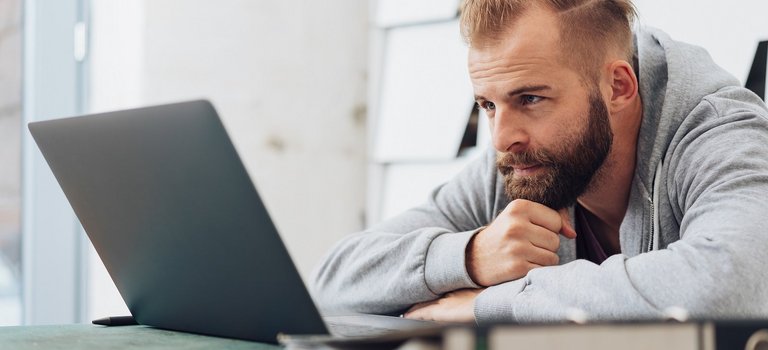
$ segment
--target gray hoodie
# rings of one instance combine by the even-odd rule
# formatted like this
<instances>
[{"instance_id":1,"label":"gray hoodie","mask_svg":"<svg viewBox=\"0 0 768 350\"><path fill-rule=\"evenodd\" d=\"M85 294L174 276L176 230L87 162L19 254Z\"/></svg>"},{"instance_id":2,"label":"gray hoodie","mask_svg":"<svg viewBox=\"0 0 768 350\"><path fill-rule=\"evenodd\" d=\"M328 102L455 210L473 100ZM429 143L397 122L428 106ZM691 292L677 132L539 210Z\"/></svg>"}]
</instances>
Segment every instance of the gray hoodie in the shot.
<instances>
[{"instance_id":1,"label":"gray hoodie","mask_svg":"<svg viewBox=\"0 0 768 350\"><path fill-rule=\"evenodd\" d=\"M586 260L576 260L575 242L561 237L560 265L533 269L523 278L487 288L475 300L475 317L478 323L505 321L559 321L571 317L574 311L590 320L658 318L671 307L684 308L692 317L709 318L768 317L768 124L768 110L758 97L740 86L738 81L713 63L706 50L671 40L665 33L651 28L640 28L635 30L637 68L644 111L637 148L637 162L627 211L620 228L621 254L613 255L599 265ZM495 151L491 149L447 183L434 190L428 202L338 243L316 270L311 288L320 308L382 314L399 314L415 303L436 299L448 291L476 287L465 269L465 252L468 241L482 227L488 225L509 202L504 193L501 176L495 166Z\"/></svg>"}]
</instances>

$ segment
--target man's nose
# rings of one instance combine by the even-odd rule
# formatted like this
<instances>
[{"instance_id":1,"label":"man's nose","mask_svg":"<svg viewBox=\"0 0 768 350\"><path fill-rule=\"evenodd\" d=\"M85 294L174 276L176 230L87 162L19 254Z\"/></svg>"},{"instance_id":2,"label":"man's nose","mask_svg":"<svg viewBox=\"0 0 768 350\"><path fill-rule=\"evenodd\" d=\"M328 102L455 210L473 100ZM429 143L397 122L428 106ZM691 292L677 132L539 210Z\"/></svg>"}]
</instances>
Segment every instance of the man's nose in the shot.
<instances>
[{"instance_id":1,"label":"man's nose","mask_svg":"<svg viewBox=\"0 0 768 350\"><path fill-rule=\"evenodd\" d=\"M500 109L497 109L491 124L491 129L494 146L498 152L523 152L529 143L529 136L520 118L512 113Z\"/></svg>"}]
</instances>

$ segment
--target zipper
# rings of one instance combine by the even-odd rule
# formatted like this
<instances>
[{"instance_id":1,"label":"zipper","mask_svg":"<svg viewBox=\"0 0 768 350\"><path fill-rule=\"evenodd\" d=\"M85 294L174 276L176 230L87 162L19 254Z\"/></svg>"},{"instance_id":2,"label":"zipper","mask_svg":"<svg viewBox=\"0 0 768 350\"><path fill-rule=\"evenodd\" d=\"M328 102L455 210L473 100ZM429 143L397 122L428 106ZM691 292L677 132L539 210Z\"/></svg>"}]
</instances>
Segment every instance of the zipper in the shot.
<instances>
[{"instance_id":1,"label":"zipper","mask_svg":"<svg viewBox=\"0 0 768 350\"><path fill-rule=\"evenodd\" d=\"M659 200L660 185L661 183L662 161L660 160L657 166L652 187L652 191L651 195L648 199L650 203L650 233L648 243L648 252L659 249L660 231L659 213L657 212Z\"/></svg>"},{"instance_id":2,"label":"zipper","mask_svg":"<svg viewBox=\"0 0 768 350\"><path fill-rule=\"evenodd\" d=\"M645 251L649 252L653 250L654 239L655 231L655 211L654 202L652 197L649 197L648 200L650 204L650 233L648 237L648 241L647 250Z\"/></svg>"}]
</instances>

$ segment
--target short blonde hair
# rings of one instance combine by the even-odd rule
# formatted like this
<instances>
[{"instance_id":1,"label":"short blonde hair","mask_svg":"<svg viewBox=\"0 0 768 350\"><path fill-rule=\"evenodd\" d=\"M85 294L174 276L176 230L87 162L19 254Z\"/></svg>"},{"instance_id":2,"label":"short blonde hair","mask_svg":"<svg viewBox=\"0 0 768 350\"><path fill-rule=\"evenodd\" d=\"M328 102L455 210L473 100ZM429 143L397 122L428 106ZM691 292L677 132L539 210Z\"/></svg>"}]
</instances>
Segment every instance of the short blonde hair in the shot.
<instances>
[{"instance_id":1,"label":"short blonde hair","mask_svg":"<svg viewBox=\"0 0 768 350\"><path fill-rule=\"evenodd\" d=\"M610 49L617 49L628 63L633 64L633 42L631 26L636 16L636 9L630 0L463 0L461 7L461 31L465 40L470 46L481 45L499 40L503 34L519 16L532 6L542 6L553 11L560 19L560 36L562 55L565 63L575 66L576 70L582 74L583 78L596 82L599 77L599 69L603 59Z\"/></svg>"}]
</instances>

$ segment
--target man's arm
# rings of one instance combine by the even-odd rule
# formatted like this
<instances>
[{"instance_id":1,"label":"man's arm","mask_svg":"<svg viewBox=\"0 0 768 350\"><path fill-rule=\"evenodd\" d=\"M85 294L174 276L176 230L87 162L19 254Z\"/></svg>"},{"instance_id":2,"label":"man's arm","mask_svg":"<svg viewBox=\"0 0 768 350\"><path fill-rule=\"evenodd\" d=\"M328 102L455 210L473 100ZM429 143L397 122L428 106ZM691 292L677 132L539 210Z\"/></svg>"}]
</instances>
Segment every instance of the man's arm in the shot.
<instances>
[{"instance_id":1,"label":"man's arm","mask_svg":"<svg viewBox=\"0 0 768 350\"><path fill-rule=\"evenodd\" d=\"M476 160L450 181L434 190L428 202L360 233L352 235L339 242L325 258L315 272L312 281L312 292L321 308L337 310L384 314L402 313L413 304L435 299L444 293L458 289L477 287L466 272L465 253L467 244L477 230L490 222L494 213L504 208L497 208L497 173L495 169L495 153L490 148L487 153Z\"/></svg>"}]
</instances>

